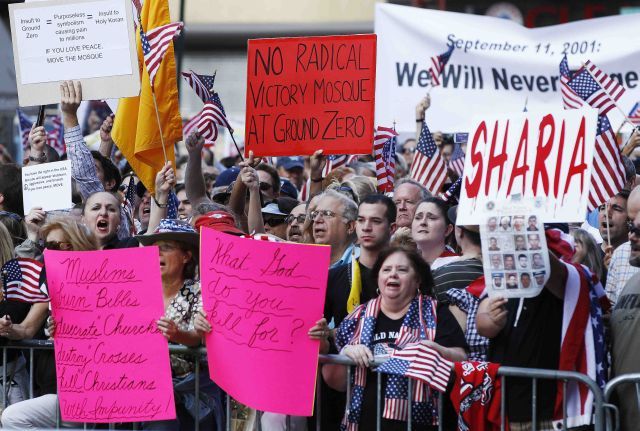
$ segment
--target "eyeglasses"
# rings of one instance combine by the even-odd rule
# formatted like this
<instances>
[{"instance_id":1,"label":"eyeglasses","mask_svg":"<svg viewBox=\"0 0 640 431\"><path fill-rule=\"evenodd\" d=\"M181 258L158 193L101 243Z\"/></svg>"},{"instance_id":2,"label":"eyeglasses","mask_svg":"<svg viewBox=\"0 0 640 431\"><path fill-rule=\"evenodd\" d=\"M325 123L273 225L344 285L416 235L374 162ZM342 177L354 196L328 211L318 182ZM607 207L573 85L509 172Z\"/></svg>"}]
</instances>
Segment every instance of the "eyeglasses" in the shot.
<instances>
[{"instance_id":1,"label":"eyeglasses","mask_svg":"<svg viewBox=\"0 0 640 431\"><path fill-rule=\"evenodd\" d=\"M315 220L316 219L318 215L320 215L324 218L333 218L337 216L338 215L334 212L330 210L315 210L310 213L311 220Z\"/></svg>"},{"instance_id":2,"label":"eyeglasses","mask_svg":"<svg viewBox=\"0 0 640 431\"><path fill-rule=\"evenodd\" d=\"M272 218L264 219L264 223L271 227L275 227L284 223L285 223L286 219L287 218L270 217Z\"/></svg>"},{"instance_id":3,"label":"eyeglasses","mask_svg":"<svg viewBox=\"0 0 640 431\"><path fill-rule=\"evenodd\" d=\"M260 182L259 185L260 190L265 192L270 190L274 187L270 184L265 182Z\"/></svg>"},{"instance_id":4,"label":"eyeglasses","mask_svg":"<svg viewBox=\"0 0 640 431\"><path fill-rule=\"evenodd\" d=\"M291 224L295 221L299 224L303 224L306 220L306 214L301 214L297 216L291 215L286 216L284 220L287 224Z\"/></svg>"},{"instance_id":5,"label":"eyeglasses","mask_svg":"<svg viewBox=\"0 0 640 431\"><path fill-rule=\"evenodd\" d=\"M627 225L629 233L635 235L635 236L640 238L640 227L636 227L634 223L628 220Z\"/></svg>"},{"instance_id":6,"label":"eyeglasses","mask_svg":"<svg viewBox=\"0 0 640 431\"><path fill-rule=\"evenodd\" d=\"M73 245L69 242L61 241L46 241L48 242L44 242L44 247L47 249L52 250L69 251L73 249Z\"/></svg>"}]
</instances>

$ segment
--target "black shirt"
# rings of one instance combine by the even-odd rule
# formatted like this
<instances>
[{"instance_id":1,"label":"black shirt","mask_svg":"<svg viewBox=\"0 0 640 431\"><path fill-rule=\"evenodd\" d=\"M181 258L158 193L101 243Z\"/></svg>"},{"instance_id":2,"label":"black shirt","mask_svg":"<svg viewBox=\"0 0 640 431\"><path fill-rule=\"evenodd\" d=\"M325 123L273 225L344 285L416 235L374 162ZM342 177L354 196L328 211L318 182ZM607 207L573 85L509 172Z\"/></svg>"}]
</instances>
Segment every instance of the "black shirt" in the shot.
<instances>
[{"instance_id":1,"label":"black shirt","mask_svg":"<svg viewBox=\"0 0 640 431\"><path fill-rule=\"evenodd\" d=\"M450 289L463 289L484 274L483 269L483 264L481 260L477 258L456 261L440 267L433 271L433 275L435 286L434 290L438 301L444 303L447 299L445 293Z\"/></svg>"},{"instance_id":2,"label":"black shirt","mask_svg":"<svg viewBox=\"0 0 640 431\"><path fill-rule=\"evenodd\" d=\"M546 287L537 297L524 299L522 309L516 325L516 319L521 299L510 299L506 305L508 312L507 323L501 332L490 341L488 360L506 366L557 370L559 363L563 307L563 301L555 296ZM526 422L531 420L532 380L523 378L506 378L507 408L509 420L517 422ZM549 379L538 379L537 404L539 420L552 420L557 387L557 381Z\"/></svg>"},{"instance_id":3,"label":"black shirt","mask_svg":"<svg viewBox=\"0 0 640 431\"><path fill-rule=\"evenodd\" d=\"M333 318L336 329L348 314L346 306L351 288L352 276L352 263L350 262L338 266L329 270L324 313L325 317L329 323ZM360 302L361 305L378 296L376 292L377 288L377 283L372 278L371 270L363 265L358 261L360 269L362 288Z\"/></svg>"},{"instance_id":4,"label":"black shirt","mask_svg":"<svg viewBox=\"0 0 640 431\"><path fill-rule=\"evenodd\" d=\"M31 303L12 300L4 300L0 302L0 317L9 316L12 323L21 323L26 317L32 305ZM17 358L20 352L18 349L7 349L7 361L10 362ZM1 345L6 345L8 339L4 337L0 337L0 341ZM3 360L0 356L0 366Z\"/></svg>"},{"instance_id":5,"label":"black shirt","mask_svg":"<svg viewBox=\"0 0 640 431\"><path fill-rule=\"evenodd\" d=\"M459 347L467 349L467 345L464 334L454 316L449 310L447 305L439 304L437 308L437 321L436 332L434 341L445 347ZM363 397L362 413L358 429L365 430L376 430L377 378L378 374L368 369L367 374L367 379ZM376 344L384 343L388 344L395 342L405 317L395 320L390 318L380 311L374 331L373 344L374 350ZM383 419L381 429L387 431L406 430L407 425L405 421ZM450 400L445 395L445 423L449 424L450 420L456 416L451 417L452 408ZM381 397L384 397L388 375L382 373L382 380ZM424 429L424 425L414 423L414 429ZM445 429L455 429L455 425L443 427Z\"/></svg>"}]
</instances>

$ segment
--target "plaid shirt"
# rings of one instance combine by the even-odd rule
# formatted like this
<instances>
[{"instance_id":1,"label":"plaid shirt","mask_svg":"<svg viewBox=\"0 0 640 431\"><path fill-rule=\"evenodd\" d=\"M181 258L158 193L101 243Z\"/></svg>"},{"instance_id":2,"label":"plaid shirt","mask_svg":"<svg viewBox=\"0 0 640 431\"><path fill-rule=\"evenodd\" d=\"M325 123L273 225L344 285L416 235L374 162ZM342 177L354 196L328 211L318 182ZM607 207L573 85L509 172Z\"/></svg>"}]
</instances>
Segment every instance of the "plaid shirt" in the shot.
<instances>
[{"instance_id":1,"label":"plaid shirt","mask_svg":"<svg viewBox=\"0 0 640 431\"><path fill-rule=\"evenodd\" d=\"M630 254L631 250L630 246L630 242L626 242L614 250L609 266L606 284L606 294L610 301L613 309L620 294L631 277L640 271L640 268L632 266L629 263Z\"/></svg>"},{"instance_id":2,"label":"plaid shirt","mask_svg":"<svg viewBox=\"0 0 640 431\"><path fill-rule=\"evenodd\" d=\"M467 316L465 337L469 348L468 357L468 361L476 361L483 362L487 361L487 356L489 345L489 339L480 335L478 332L476 319L477 313L479 307L480 299L463 289L454 289L447 290L446 294L448 301L462 310Z\"/></svg>"},{"instance_id":3,"label":"plaid shirt","mask_svg":"<svg viewBox=\"0 0 640 431\"><path fill-rule=\"evenodd\" d=\"M103 184L98 179L93 157L83 138L80 126L76 126L71 128L65 128L64 137L67 148L67 153L68 157L71 162L72 172L72 177L75 179L78 190L81 194L84 201L93 193L105 191ZM118 229L118 239L124 239L130 237L129 224L127 216L123 206L121 204L120 209L120 216L121 222Z\"/></svg>"}]
</instances>

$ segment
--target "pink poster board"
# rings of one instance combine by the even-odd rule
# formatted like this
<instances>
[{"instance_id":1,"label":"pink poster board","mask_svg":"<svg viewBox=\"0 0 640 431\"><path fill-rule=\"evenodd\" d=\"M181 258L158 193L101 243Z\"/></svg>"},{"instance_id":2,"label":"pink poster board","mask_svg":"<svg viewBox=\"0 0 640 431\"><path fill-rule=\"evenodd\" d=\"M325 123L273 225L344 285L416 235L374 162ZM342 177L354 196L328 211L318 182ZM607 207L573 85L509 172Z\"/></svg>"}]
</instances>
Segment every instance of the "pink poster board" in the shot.
<instances>
[{"instance_id":1,"label":"pink poster board","mask_svg":"<svg viewBox=\"0 0 640 431\"><path fill-rule=\"evenodd\" d=\"M135 422L170 419L176 417L167 340L159 332L155 321L164 314L158 247L145 247L104 251L74 252L45 250L45 263L53 316L56 322L55 343L55 357L61 416L64 421L100 423L115 422Z\"/></svg>"},{"instance_id":2,"label":"pink poster board","mask_svg":"<svg viewBox=\"0 0 640 431\"><path fill-rule=\"evenodd\" d=\"M308 339L307 331L322 318L331 248L327 247L251 240L225 234L209 229L202 229L201 240L201 273L203 306L213 330L206 339L210 376L223 389L240 402L258 410L293 415L307 416L312 415L318 359L319 342Z\"/></svg>"}]
</instances>

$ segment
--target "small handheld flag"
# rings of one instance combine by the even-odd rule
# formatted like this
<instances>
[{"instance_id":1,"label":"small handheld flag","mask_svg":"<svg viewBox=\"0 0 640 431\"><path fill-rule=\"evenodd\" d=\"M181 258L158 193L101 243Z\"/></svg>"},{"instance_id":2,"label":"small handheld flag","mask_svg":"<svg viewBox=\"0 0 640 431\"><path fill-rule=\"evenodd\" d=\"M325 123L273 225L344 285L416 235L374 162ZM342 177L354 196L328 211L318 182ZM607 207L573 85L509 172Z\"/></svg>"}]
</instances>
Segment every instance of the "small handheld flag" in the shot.
<instances>
[{"instance_id":1,"label":"small handheld flag","mask_svg":"<svg viewBox=\"0 0 640 431\"><path fill-rule=\"evenodd\" d=\"M155 77L172 40L179 34L183 27L183 22L174 22L153 29L145 33L141 24L140 27L140 35L145 64L148 72L151 87L153 90Z\"/></svg>"},{"instance_id":2,"label":"small handheld flag","mask_svg":"<svg viewBox=\"0 0 640 431\"><path fill-rule=\"evenodd\" d=\"M50 299L39 289L39 279L43 268L43 264L37 260L26 258L18 258L7 261L2 267L0 271L3 282L4 298L7 300L13 300L31 303L46 302Z\"/></svg>"},{"instance_id":3,"label":"small handheld flag","mask_svg":"<svg viewBox=\"0 0 640 431\"><path fill-rule=\"evenodd\" d=\"M431 85L436 86L440 85L440 77L444 70L444 68L448 62L454 49L454 45L452 43L446 52L431 58L432 65L429 69L430 74L431 78Z\"/></svg>"}]
</instances>

